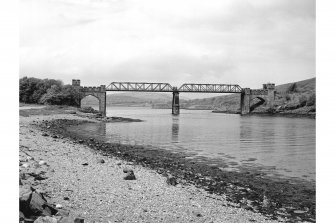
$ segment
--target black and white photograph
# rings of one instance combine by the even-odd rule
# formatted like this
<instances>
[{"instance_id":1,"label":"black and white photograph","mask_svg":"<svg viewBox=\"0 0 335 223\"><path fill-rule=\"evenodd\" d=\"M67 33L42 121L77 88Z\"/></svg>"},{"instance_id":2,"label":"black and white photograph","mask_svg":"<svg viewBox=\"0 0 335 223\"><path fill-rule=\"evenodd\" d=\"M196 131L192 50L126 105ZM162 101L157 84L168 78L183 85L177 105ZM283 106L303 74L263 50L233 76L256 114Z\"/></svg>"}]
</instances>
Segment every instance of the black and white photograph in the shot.
<instances>
[{"instance_id":1,"label":"black and white photograph","mask_svg":"<svg viewBox=\"0 0 335 223\"><path fill-rule=\"evenodd\" d=\"M34 223L109 223L116 222L133 223L137 222L156 223L236 223L261 222L266 223L289 222L313 223L317 221L317 211L316 78L316 0L71 0L17 0L18 33L18 74L12 87L17 90L14 107L17 131L14 148L15 184L13 189L19 198L13 219L7 222ZM334 173L327 169L322 175Z\"/></svg>"}]
</instances>

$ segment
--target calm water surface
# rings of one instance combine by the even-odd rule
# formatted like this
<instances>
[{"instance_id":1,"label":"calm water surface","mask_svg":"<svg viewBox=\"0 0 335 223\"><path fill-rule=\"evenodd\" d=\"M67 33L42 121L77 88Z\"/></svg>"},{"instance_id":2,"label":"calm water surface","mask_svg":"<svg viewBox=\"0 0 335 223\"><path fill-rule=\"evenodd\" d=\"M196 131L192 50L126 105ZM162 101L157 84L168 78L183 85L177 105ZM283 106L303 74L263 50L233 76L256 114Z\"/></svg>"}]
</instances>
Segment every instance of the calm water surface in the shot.
<instances>
[{"instance_id":1,"label":"calm water surface","mask_svg":"<svg viewBox=\"0 0 335 223\"><path fill-rule=\"evenodd\" d=\"M215 164L229 164L222 166L228 170L234 170L239 167L249 167L261 169L270 174L288 177L296 177L314 181L315 177L315 119L262 116L246 116L218 113L202 110L181 110L180 116L172 116L170 110L143 108L111 107L107 109L107 116L118 116L141 119L145 122L85 124L75 131L92 134L99 134L107 138L111 142L118 142L126 144L148 145L178 152L185 152L190 154L190 158L201 160L210 160Z\"/></svg>"}]
</instances>

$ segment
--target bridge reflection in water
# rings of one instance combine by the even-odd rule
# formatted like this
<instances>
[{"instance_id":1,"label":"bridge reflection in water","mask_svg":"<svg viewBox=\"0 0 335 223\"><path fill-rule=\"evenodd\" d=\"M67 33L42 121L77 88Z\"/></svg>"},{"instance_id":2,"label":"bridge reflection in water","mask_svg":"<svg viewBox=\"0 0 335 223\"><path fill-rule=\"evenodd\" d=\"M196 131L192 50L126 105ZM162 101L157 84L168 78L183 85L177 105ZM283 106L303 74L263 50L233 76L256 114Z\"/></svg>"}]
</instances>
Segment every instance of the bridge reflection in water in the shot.
<instances>
[{"instance_id":1,"label":"bridge reflection in water","mask_svg":"<svg viewBox=\"0 0 335 223\"><path fill-rule=\"evenodd\" d=\"M172 136L171 134L172 143L178 143L179 141L179 116L172 116Z\"/></svg>"},{"instance_id":2,"label":"bridge reflection in water","mask_svg":"<svg viewBox=\"0 0 335 223\"><path fill-rule=\"evenodd\" d=\"M90 131L94 133L94 136L102 139L103 140L107 139L112 136L108 135L107 134L107 124L112 124L114 123L110 123L100 122L95 125L91 125L91 127ZM178 143L179 141L179 116L172 116L171 136L171 142L174 143Z\"/></svg>"}]
</instances>

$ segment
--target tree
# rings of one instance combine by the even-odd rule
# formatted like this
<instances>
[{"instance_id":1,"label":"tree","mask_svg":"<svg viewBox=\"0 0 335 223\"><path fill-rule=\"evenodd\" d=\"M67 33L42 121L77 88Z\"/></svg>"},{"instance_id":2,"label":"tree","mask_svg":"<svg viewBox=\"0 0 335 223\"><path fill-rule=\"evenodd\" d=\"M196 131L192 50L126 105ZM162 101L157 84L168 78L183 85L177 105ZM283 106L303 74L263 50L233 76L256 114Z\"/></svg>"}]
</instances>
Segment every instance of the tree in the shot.
<instances>
[{"instance_id":1,"label":"tree","mask_svg":"<svg viewBox=\"0 0 335 223\"><path fill-rule=\"evenodd\" d=\"M48 89L52 87L51 86L55 85L60 87L64 84L61 81L52 79L45 79L43 80L37 84L37 90L35 90L32 96L32 97L34 101L39 102L39 101L44 94L46 94Z\"/></svg>"},{"instance_id":2,"label":"tree","mask_svg":"<svg viewBox=\"0 0 335 223\"><path fill-rule=\"evenodd\" d=\"M64 85L61 92L61 96L63 100L63 104L73 106L78 106L80 101L82 97L81 93L74 87L71 85Z\"/></svg>"},{"instance_id":3,"label":"tree","mask_svg":"<svg viewBox=\"0 0 335 223\"><path fill-rule=\"evenodd\" d=\"M19 100L22 102L27 103L36 103L39 101L35 99L33 96L34 92L38 90L38 84L43 80L35 78L29 78L25 77L19 80L21 81L19 82L20 86Z\"/></svg>"},{"instance_id":4,"label":"tree","mask_svg":"<svg viewBox=\"0 0 335 223\"><path fill-rule=\"evenodd\" d=\"M61 90L62 90L60 86L56 85L52 85L51 88L48 89L46 94L43 95L39 101L39 103L46 104L51 104L60 105L62 103L62 99L60 95Z\"/></svg>"},{"instance_id":5,"label":"tree","mask_svg":"<svg viewBox=\"0 0 335 223\"><path fill-rule=\"evenodd\" d=\"M52 79L47 79L41 80L43 79L33 78L24 77L19 80L19 98L20 102L29 103L39 103L40 100L43 95L46 94L48 89L53 85L62 86L63 84L61 81Z\"/></svg>"},{"instance_id":6,"label":"tree","mask_svg":"<svg viewBox=\"0 0 335 223\"><path fill-rule=\"evenodd\" d=\"M75 106L79 105L79 101L81 98L81 93L75 88L71 85L60 86L54 85L50 88L49 88L46 94L44 94L40 100L40 103L44 104L63 105Z\"/></svg>"}]
</instances>

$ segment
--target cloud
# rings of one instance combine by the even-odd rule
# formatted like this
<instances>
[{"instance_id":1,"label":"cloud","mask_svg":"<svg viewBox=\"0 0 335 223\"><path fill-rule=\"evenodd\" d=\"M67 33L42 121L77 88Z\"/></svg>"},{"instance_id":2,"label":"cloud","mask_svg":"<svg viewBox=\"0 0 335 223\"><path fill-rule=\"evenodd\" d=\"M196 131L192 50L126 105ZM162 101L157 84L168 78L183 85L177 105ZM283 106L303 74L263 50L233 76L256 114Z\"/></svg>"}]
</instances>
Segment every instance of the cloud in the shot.
<instances>
[{"instance_id":1,"label":"cloud","mask_svg":"<svg viewBox=\"0 0 335 223\"><path fill-rule=\"evenodd\" d=\"M83 83L94 85L104 84L114 80L155 81L177 83L183 82L230 83L237 83L244 86L259 87L264 82L273 81L277 83L283 83L311 77L315 75L315 0L276 0L266 1L262 0L197 1L193 0L177 1L144 0L140 1L130 0L21 0L20 53L20 76L26 75L47 78L58 77L68 83L73 78L81 78Z\"/></svg>"}]
</instances>

